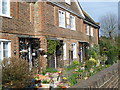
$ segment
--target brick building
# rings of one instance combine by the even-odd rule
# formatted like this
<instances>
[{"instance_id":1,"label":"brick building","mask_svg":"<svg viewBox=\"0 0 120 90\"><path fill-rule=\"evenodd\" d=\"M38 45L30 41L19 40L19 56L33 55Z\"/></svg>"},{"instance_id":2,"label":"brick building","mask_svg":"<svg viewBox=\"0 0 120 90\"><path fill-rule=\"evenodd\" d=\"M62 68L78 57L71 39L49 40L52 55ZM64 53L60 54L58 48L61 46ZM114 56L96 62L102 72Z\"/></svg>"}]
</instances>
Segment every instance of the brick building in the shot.
<instances>
[{"instance_id":1,"label":"brick building","mask_svg":"<svg viewBox=\"0 0 120 90\"><path fill-rule=\"evenodd\" d=\"M86 56L86 52L85 51L87 47L91 45L98 44L98 33L99 25L95 24L97 23L89 17L82 9L78 1L74 0L74 2L70 2L70 0L65 0L65 2L54 2L51 0L48 2L44 0L44 2L41 0L39 1L37 0L33 2L27 2L23 0L23 2L10 2L10 0L0 0L0 12L0 58L1 60L5 58L6 57L14 57L12 56L20 57L26 60L30 63L30 66L39 66L44 68L48 65L50 67L60 67L67 64L71 64L72 61L76 60L80 62L84 61ZM42 52L47 52L49 47L48 46L48 41L58 41L60 46L56 45L56 49L52 55L48 55L47 59L45 54L43 56Z\"/></svg>"}]
</instances>

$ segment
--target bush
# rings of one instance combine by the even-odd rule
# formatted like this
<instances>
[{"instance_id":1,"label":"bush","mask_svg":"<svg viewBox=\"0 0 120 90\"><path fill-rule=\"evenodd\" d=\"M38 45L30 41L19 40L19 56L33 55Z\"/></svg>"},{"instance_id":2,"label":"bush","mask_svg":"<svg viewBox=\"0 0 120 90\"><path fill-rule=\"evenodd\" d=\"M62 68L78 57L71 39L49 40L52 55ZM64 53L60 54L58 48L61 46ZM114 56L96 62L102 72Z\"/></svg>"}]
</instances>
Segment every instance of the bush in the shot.
<instances>
[{"instance_id":1,"label":"bush","mask_svg":"<svg viewBox=\"0 0 120 90\"><path fill-rule=\"evenodd\" d=\"M71 86L72 86L77 83L76 77L77 79L78 75L79 74L72 74L72 75L68 77L68 81L69 81Z\"/></svg>"},{"instance_id":2,"label":"bush","mask_svg":"<svg viewBox=\"0 0 120 90\"><path fill-rule=\"evenodd\" d=\"M100 54L100 50L98 45L94 45L94 47L90 47L88 50L87 48L88 58L92 57L96 59L98 59L98 58Z\"/></svg>"},{"instance_id":3,"label":"bush","mask_svg":"<svg viewBox=\"0 0 120 90\"><path fill-rule=\"evenodd\" d=\"M87 69L90 69L97 64L97 61L93 58L91 57L90 59L86 61L85 66Z\"/></svg>"},{"instance_id":4,"label":"bush","mask_svg":"<svg viewBox=\"0 0 120 90\"><path fill-rule=\"evenodd\" d=\"M72 65L78 65L79 63L79 62L75 60L75 61L72 62Z\"/></svg>"},{"instance_id":5,"label":"bush","mask_svg":"<svg viewBox=\"0 0 120 90\"><path fill-rule=\"evenodd\" d=\"M2 84L4 89L4 87L11 88L23 88L27 87L30 83L30 79L31 80L33 75L36 74L35 70L32 69L30 72L29 67L29 63L25 60L23 60L19 58L11 57L13 58L8 59L4 59L2 62L2 75L3 73L2 78Z\"/></svg>"}]
</instances>

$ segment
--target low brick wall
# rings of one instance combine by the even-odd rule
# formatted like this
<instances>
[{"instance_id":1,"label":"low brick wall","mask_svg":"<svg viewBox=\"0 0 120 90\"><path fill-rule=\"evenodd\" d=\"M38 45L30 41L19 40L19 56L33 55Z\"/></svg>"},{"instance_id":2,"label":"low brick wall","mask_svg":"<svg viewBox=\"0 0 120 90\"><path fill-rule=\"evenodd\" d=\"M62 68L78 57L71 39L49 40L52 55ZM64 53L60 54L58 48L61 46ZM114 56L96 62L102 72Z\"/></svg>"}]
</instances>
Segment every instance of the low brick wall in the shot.
<instances>
[{"instance_id":1,"label":"low brick wall","mask_svg":"<svg viewBox=\"0 0 120 90\"><path fill-rule=\"evenodd\" d=\"M120 74L120 69L119 71L120 67L120 62L119 62L115 64L114 64L108 68L105 69L97 73L89 78L90 79L85 80L81 80L75 85L70 88L118 88L118 86L120 86L119 82L120 84L120 78L119 80L120 76L119 78Z\"/></svg>"}]
</instances>

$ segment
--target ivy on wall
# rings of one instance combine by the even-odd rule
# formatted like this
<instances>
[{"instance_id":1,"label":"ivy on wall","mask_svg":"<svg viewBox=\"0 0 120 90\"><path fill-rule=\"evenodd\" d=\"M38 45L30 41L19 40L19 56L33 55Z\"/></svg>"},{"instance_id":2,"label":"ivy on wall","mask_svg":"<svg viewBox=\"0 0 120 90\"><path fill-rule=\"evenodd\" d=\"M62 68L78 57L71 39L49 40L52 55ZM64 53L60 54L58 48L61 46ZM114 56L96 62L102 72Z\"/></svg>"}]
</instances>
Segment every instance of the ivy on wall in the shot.
<instances>
[{"instance_id":1,"label":"ivy on wall","mask_svg":"<svg viewBox=\"0 0 120 90\"><path fill-rule=\"evenodd\" d=\"M47 54L54 54L55 50L56 50L56 46L60 44L59 41L55 40L51 40L47 39L47 41L48 45L47 43L48 47Z\"/></svg>"}]
</instances>

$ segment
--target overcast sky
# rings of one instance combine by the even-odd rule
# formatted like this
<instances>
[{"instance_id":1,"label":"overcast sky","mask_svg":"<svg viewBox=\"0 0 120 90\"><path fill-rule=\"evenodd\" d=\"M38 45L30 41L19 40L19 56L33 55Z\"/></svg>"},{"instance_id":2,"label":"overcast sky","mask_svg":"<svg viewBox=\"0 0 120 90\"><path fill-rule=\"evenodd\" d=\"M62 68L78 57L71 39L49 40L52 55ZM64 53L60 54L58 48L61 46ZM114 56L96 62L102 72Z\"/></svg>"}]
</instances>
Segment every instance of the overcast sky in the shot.
<instances>
[{"instance_id":1,"label":"overcast sky","mask_svg":"<svg viewBox=\"0 0 120 90\"><path fill-rule=\"evenodd\" d=\"M107 14L112 13L116 15L117 17L118 15L118 0L103 0L105 1L101 0L79 0L81 5L84 11L85 10L89 15L90 16L97 22L99 22L100 18L101 17ZM92 2L87 2L90 1Z\"/></svg>"}]
</instances>

